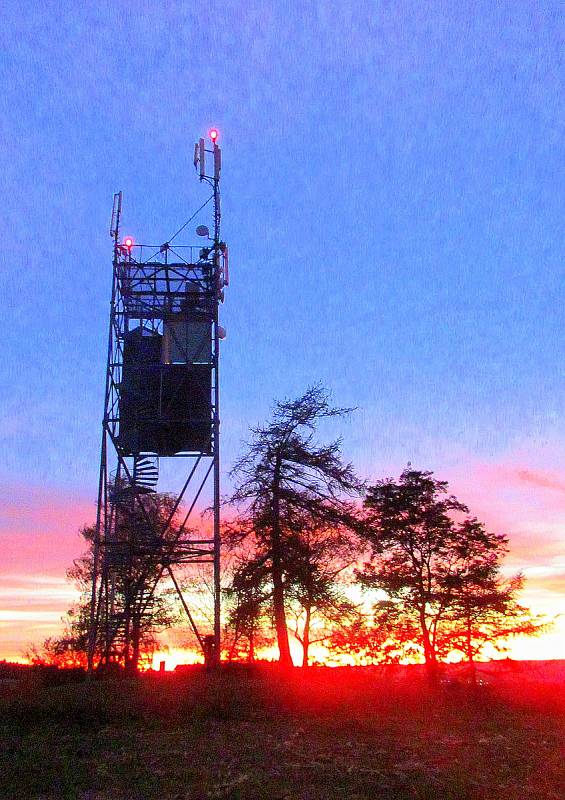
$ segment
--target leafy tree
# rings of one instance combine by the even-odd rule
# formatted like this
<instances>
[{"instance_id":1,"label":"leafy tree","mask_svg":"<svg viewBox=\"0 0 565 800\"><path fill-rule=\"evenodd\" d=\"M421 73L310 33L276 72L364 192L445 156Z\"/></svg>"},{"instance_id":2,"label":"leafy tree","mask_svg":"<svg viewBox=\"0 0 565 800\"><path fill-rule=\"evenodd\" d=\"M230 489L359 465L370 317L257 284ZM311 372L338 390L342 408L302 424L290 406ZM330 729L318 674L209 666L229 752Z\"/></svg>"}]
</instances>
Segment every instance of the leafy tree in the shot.
<instances>
[{"instance_id":1,"label":"leafy tree","mask_svg":"<svg viewBox=\"0 0 565 800\"><path fill-rule=\"evenodd\" d=\"M32 645L24 651L24 657L32 664L38 666L51 666L65 669L78 668L85 668L87 664L86 648L79 646L76 639L66 630L62 637L48 637L40 646Z\"/></svg>"},{"instance_id":2,"label":"leafy tree","mask_svg":"<svg viewBox=\"0 0 565 800\"><path fill-rule=\"evenodd\" d=\"M360 488L351 466L342 462L340 440L320 445L315 438L318 423L329 418L342 417L351 410L331 407L327 391L318 386L310 388L296 400L286 400L276 405L271 420L263 427L254 428L245 453L234 466L231 474L235 481L235 490L230 500L240 511L227 538L233 543L252 542L252 557L263 564L268 573L271 586L271 603L281 664L292 666L287 623L287 609L294 558L304 540L303 531L322 526L329 530L332 526L354 527L355 521L354 507L345 497L353 497Z\"/></svg>"},{"instance_id":3,"label":"leafy tree","mask_svg":"<svg viewBox=\"0 0 565 800\"><path fill-rule=\"evenodd\" d=\"M487 645L500 652L505 652L508 648L508 639L521 635L533 636L538 635L550 626L551 622L539 615L534 615L529 609L518 602L518 595L524 585L524 578L522 574L518 574L507 580L502 579L498 573L497 565L492 565L490 569L479 575L479 579L471 580L456 587L451 610L443 637L443 649L450 652L458 651L464 656L471 667L474 676L474 663L483 653Z\"/></svg>"},{"instance_id":4,"label":"leafy tree","mask_svg":"<svg viewBox=\"0 0 565 800\"><path fill-rule=\"evenodd\" d=\"M112 565L110 576L112 587L112 611L108 627L100 630L97 645L97 661L115 661L134 673L143 660L150 656L156 645L158 631L171 625L178 618L170 590L156 589L166 565L182 559L183 545L192 532L185 530L179 538L179 527L175 517L167 529L162 547L155 547L156 532L163 530L176 501L168 494L146 494L143 499L145 512L131 504L119 508L115 513L111 544ZM93 571L95 526L85 526L80 532L86 543L86 550L83 556L76 560L66 574L80 592L79 603L67 613L62 637L49 639L37 653L45 662L66 664L72 660L82 665L87 653Z\"/></svg>"},{"instance_id":5,"label":"leafy tree","mask_svg":"<svg viewBox=\"0 0 565 800\"><path fill-rule=\"evenodd\" d=\"M228 661L245 660L251 663L255 660L257 648L272 644L272 638L265 633L270 598L269 573L263 559L259 557L242 560L233 572L230 586L225 593L231 604L229 611L224 639L224 647Z\"/></svg>"},{"instance_id":6,"label":"leafy tree","mask_svg":"<svg viewBox=\"0 0 565 800\"><path fill-rule=\"evenodd\" d=\"M287 568L286 579L289 616L293 617L293 634L303 649L302 666L307 668L309 661L309 649L312 644L321 643L330 648L333 637L340 630L353 624L359 617L360 611L347 595L345 589L351 569L359 553L359 544L345 525L334 525L330 527L307 520L297 535L291 535L287 544Z\"/></svg>"},{"instance_id":7,"label":"leafy tree","mask_svg":"<svg viewBox=\"0 0 565 800\"><path fill-rule=\"evenodd\" d=\"M342 585L346 583L347 576L359 548L348 531L339 527L328 529L320 526L314 530L302 527L299 534L288 533L285 542L285 605L288 627L303 649L302 667L308 666L310 645L320 642L329 647L336 631L352 623L359 615L357 607L347 596ZM227 596L231 602L226 629L228 660L245 657L250 661L254 660L256 649L273 642L266 632L273 618L269 612L272 607L272 591L271 572L266 554L262 550L239 556L239 563L233 574Z\"/></svg>"},{"instance_id":8,"label":"leafy tree","mask_svg":"<svg viewBox=\"0 0 565 800\"><path fill-rule=\"evenodd\" d=\"M418 623L405 614L399 613L398 605L389 601L379 601L375 605L371 614L354 619L353 624L339 628L331 639L331 648L334 653L354 656L356 663L371 664L398 664L419 654L420 650L417 644L419 628Z\"/></svg>"},{"instance_id":9,"label":"leafy tree","mask_svg":"<svg viewBox=\"0 0 565 800\"><path fill-rule=\"evenodd\" d=\"M483 525L469 515L468 508L447 491L447 483L434 478L433 473L406 469L397 482L392 479L380 481L368 489L364 504L367 513L363 535L372 548L372 557L358 574L364 586L383 590L393 602L384 613L389 618L402 619L409 626L402 635L418 634L410 638L422 649L426 663L432 676L439 659L461 642L462 630L465 634L467 656L471 652L468 642L469 626L475 637L475 643L489 625L489 639L493 641L508 635L508 621L519 583L505 588L500 577L501 561L507 550L507 536L487 532Z\"/></svg>"},{"instance_id":10,"label":"leafy tree","mask_svg":"<svg viewBox=\"0 0 565 800\"><path fill-rule=\"evenodd\" d=\"M143 651L154 646L157 630L170 626L176 617L168 594L157 590L160 579L168 565L176 562L182 554L183 544L189 532L185 531L180 539L177 515L167 524L175 508L175 497L165 493L146 493L141 501L128 501L129 486L113 486L116 499L111 537L106 548L111 559L110 578L112 589L112 608L108 629L100 628L105 661L116 660L131 672L137 671Z\"/></svg>"}]
</instances>

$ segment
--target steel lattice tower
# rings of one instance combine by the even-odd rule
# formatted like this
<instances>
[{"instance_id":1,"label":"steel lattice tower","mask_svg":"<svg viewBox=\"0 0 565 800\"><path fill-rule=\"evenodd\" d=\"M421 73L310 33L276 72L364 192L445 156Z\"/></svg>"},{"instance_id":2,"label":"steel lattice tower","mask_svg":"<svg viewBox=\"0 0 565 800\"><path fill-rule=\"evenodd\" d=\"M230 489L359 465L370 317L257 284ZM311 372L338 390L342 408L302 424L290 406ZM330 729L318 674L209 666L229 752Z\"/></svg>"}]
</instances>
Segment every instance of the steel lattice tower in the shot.
<instances>
[{"instance_id":1,"label":"steel lattice tower","mask_svg":"<svg viewBox=\"0 0 565 800\"><path fill-rule=\"evenodd\" d=\"M93 546L93 572L88 644L88 669L115 661L126 668L137 663L143 617L151 613L160 581L172 582L208 662L220 659L220 442L219 343L224 334L219 322L219 308L228 280L228 251L220 236L220 186L221 152L213 129L211 149L207 149L203 138L196 144L194 162L202 182L211 186L212 194L204 204L170 240L159 246L136 244L129 236L120 242L122 192L115 194L110 232L113 239L113 271L96 528ZM202 636L174 572L178 564L209 563L213 571L214 616L213 635ZM157 513L153 501L161 459L175 459L176 475L183 478L182 489L171 499L165 513ZM213 234L202 224L196 232L208 239L206 247L172 245L172 241L210 201L213 208ZM189 519L205 489L212 492L213 530L208 539L190 532ZM181 502L184 515L179 523Z\"/></svg>"}]
</instances>

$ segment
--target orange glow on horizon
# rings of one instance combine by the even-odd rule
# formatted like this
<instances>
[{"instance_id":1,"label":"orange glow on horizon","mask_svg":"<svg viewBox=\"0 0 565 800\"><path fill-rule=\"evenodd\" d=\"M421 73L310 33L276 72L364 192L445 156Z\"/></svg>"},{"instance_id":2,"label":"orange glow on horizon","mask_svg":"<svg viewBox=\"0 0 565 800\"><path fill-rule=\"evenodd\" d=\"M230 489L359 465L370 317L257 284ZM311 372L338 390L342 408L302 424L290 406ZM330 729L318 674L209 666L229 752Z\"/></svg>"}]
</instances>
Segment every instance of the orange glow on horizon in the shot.
<instances>
[{"instance_id":1,"label":"orange glow on horizon","mask_svg":"<svg viewBox=\"0 0 565 800\"><path fill-rule=\"evenodd\" d=\"M481 662L494 661L507 658L518 661L560 660L565 657L565 614L557 619L554 628L538 637L524 636L515 637L510 641L506 652L497 652L493 648L485 650L485 655L476 661ZM202 653L190 648L174 647L164 650L160 650L154 653L150 668L157 671L161 661L165 661L165 671L171 671L180 665L203 664ZM331 667L364 666L363 660L356 658L356 654L333 654L322 645L315 644L311 646L309 663ZM257 661L267 661L272 662L278 660L278 648L274 645L269 647L260 649L257 653ZM291 635L290 640L291 655L295 666L302 665L302 649L300 643ZM452 657L447 657L447 663L458 663L464 660L462 656L454 653ZM402 664L417 664L423 661L413 660L402 660Z\"/></svg>"},{"instance_id":2,"label":"orange glow on horizon","mask_svg":"<svg viewBox=\"0 0 565 800\"><path fill-rule=\"evenodd\" d=\"M176 666L182 665L203 664L203 659L202 654L193 649L173 648L169 648L166 650L158 650L153 655L150 668L157 671L160 669L160 662L165 661L165 671L173 671Z\"/></svg>"}]
</instances>

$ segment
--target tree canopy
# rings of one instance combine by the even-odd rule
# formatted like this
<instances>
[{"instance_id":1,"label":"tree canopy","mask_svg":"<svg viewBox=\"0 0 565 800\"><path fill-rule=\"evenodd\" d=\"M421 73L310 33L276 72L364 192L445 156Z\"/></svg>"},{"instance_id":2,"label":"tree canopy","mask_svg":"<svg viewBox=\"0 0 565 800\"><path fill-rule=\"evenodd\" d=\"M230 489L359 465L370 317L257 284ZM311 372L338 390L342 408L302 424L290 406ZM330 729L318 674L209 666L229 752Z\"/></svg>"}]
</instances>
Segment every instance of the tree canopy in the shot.
<instances>
[{"instance_id":1,"label":"tree canopy","mask_svg":"<svg viewBox=\"0 0 565 800\"><path fill-rule=\"evenodd\" d=\"M439 659L454 650L462 650L471 662L487 642L495 645L511 635L538 630L539 622L517 603L516 595L522 585L521 576L506 582L500 573L502 561L508 550L507 535L489 532L476 518L470 516L468 507L448 492L447 482L434 479L433 473L407 468L397 481L390 478L378 482L367 490L364 504L366 513L362 534L372 549L371 557L358 572L359 579L366 587L383 590L392 602L381 609L381 622L395 620L398 632L402 622L407 645L418 644L432 673Z\"/></svg>"}]
</instances>

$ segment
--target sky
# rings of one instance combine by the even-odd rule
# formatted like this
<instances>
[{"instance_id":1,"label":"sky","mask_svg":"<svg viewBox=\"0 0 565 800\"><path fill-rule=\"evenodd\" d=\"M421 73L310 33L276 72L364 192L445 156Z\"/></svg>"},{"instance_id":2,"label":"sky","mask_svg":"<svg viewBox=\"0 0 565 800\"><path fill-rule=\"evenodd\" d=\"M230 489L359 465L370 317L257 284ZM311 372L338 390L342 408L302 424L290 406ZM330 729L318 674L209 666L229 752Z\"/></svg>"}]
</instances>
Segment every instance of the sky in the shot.
<instances>
[{"instance_id":1,"label":"sky","mask_svg":"<svg viewBox=\"0 0 565 800\"><path fill-rule=\"evenodd\" d=\"M0 657L16 657L26 645L53 632L73 596L64 572L82 548L77 529L94 518L111 276L110 216L113 192L124 192L123 230L139 241L165 242L207 197L193 174L193 143L213 125L220 131L222 151L223 236L230 246L230 285L222 311L222 454L224 481L250 425L266 419L273 402L321 381L337 403L358 408L341 430L345 455L368 481L399 474L406 464L433 471L490 526L511 536L508 571L523 569L528 579L525 599L537 609L565 615L565 525L563 333L563 175L565 11L561 2L304 2L89 2L69 4L5 0L0 11L0 155L3 351L1 362ZM535 644L516 644L515 657L565 656L565 624L559 620L554 632ZM195 243L189 225L182 243Z\"/></svg>"}]
</instances>

